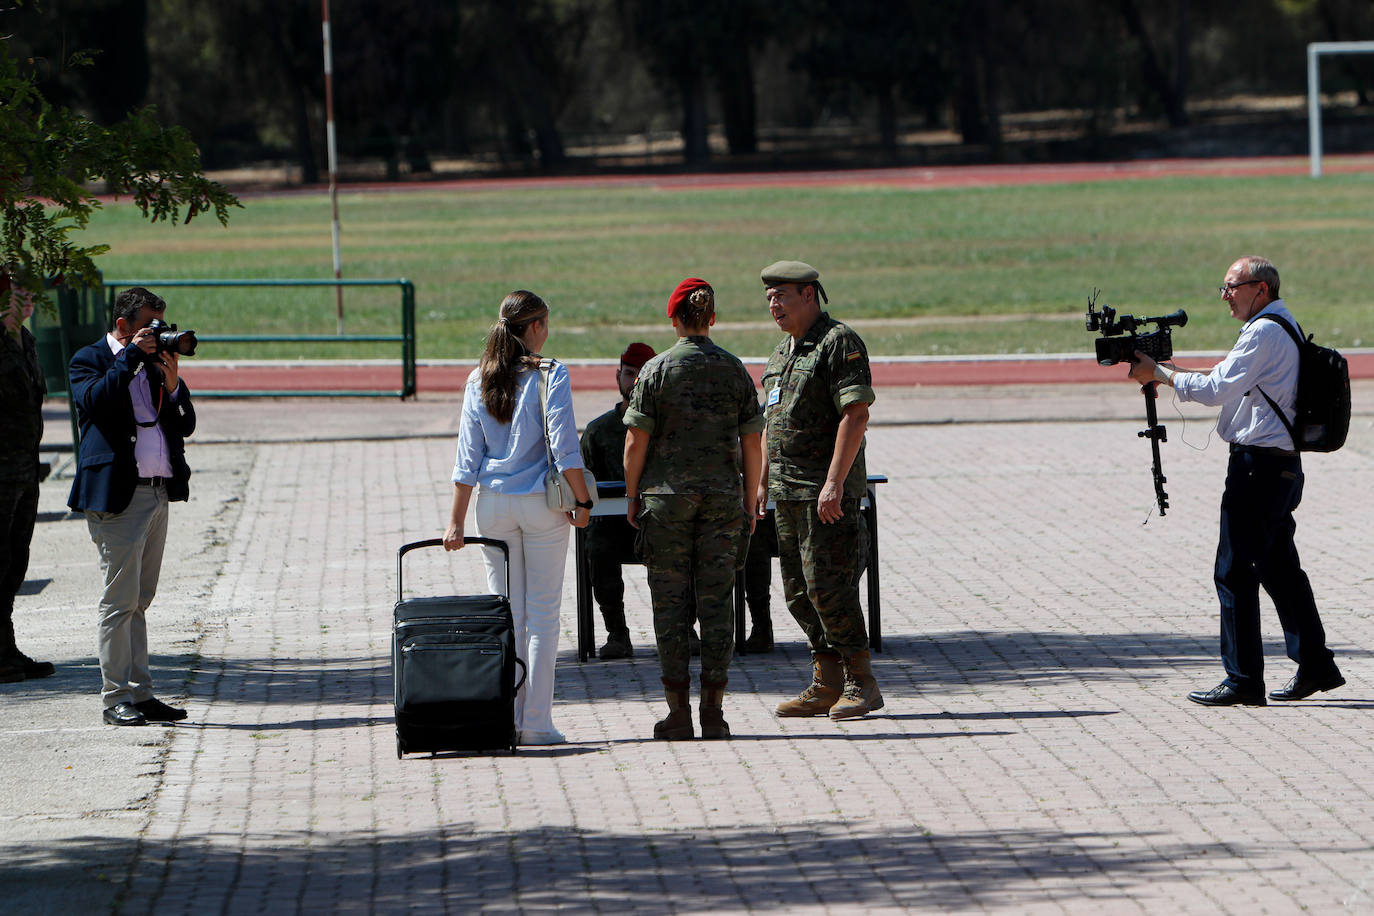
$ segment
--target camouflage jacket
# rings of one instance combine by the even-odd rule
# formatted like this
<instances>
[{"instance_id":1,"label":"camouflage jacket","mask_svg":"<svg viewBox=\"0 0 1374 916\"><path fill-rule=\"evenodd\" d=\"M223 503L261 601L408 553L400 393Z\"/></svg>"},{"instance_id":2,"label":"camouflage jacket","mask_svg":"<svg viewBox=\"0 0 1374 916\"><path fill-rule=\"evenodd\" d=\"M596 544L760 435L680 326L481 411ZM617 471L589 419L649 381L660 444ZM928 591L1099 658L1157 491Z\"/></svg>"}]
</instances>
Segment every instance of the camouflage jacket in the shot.
<instances>
[{"instance_id":1,"label":"camouflage jacket","mask_svg":"<svg viewBox=\"0 0 1374 916\"><path fill-rule=\"evenodd\" d=\"M785 338L771 355L762 380L765 398L769 493L772 499L813 499L819 495L833 457L841 414L848 405L875 402L866 347L856 332L823 312L800 341ZM864 496L867 474L862 443L844 484L844 497L857 498Z\"/></svg>"},{"instance_id":2,"label":"camouflage jacket","mask_svg":"<svg viewBox=\"0 0 1374 916\"><path fill-rule=\"evenodd\" d=\"M626 426L645 430L651 436L639 491L650 494L738 494L742 493L740 436L762 432L763 422L753 380L738 358L714 344L707 336L682 337L672 348L648 361L641 370L623 420Z\"/></svg>"},{"instance_id":3,"label":"camouflage jacket","mask_svg":"<svg viewBox=\"0 0 1374 916\"><path fill-rule=\"evenodd\" d=\"M588 423L581 437L580 444L584 467L591 471L599 482L624 481L625 471L623 462L626 429L623 419L628 404L623 401Z\"/></svg>"},{"instance_id":4,"label":"camouflage jacket","mask_svg":"<svg viewBox=\"0 0 1374 916\"><path fill-rule=\"evenodd\" d=\"M35 338L27 328L21 326L19 340L0 328L0 483L25 484L37 480L39 447L43 431L42 402L47 389L37 355Z\"/></svg>"}]
</instances>

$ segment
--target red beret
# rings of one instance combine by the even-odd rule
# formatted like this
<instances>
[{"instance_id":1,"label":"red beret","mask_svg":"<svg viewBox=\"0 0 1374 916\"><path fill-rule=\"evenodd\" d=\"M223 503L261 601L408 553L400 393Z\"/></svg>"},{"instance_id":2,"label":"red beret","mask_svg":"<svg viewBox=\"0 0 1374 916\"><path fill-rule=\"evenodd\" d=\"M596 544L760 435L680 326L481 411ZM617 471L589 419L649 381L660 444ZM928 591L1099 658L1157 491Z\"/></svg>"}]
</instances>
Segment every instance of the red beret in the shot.
<instances>
[{"instance_id":1,"label":"red beret","mask_svg":"<svg viewBox=\"0 0 1374 916\"><path fill-rule=\"evenodd\" d=\"M629 345L620 357L620 363L637 369L642 368L645 363L656 355L653 347L641 342L634 342Z\"/></svg>"},{"instance_id":2,"label":"red beret","mask_svg":"<svg viewBox=\"0 0 1374 916\"><path fill-rule=\"evenodd\" d=\"M667 308L667 317L672 318L679 307L684 303L692 292L701 288L710 288L710 284L705 280L697 278L689 278L682 281L673 292L668 301Z\"/></svg>"}]
</instances>

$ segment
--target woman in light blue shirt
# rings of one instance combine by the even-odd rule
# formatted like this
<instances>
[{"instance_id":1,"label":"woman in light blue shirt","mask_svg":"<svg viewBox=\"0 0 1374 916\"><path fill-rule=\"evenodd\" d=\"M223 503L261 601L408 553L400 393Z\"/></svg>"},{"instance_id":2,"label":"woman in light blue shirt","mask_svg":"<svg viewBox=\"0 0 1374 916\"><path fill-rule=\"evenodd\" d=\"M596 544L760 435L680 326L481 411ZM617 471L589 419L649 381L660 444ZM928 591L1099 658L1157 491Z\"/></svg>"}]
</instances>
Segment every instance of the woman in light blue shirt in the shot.
<instances>
[{"instance_id":1,"label":"woman in light blue shirt","mask_svg":"<svg viewBox=\"0 0 1374 916\"><path fill-rule=\"evenodd\" d=\"M478 488L474 514L477 535L506 541L510 550L510 594L517 654L527 662L529 676L516 698L515 723L521 745L560 744L566 740L552 723L554 671L560 631L560 608L569 526L586 527L592 506L585 482L567 369L554 361L548 380L547 425L555 467L565 476L579 504L572 513L555 512L546 508L544 478L549 463L544 441L545 421L539 394L539 354L549 336L548 307L535 293L519 290L508 294L501 304L498 322L489 333L480 363L467 379L453 477L455 487L450 520L443 539L446 550L462 549L466 518L474 487ZM489 589L502 592L506 575L497 550L484 549Z\"/></svg>"}]
</instances>

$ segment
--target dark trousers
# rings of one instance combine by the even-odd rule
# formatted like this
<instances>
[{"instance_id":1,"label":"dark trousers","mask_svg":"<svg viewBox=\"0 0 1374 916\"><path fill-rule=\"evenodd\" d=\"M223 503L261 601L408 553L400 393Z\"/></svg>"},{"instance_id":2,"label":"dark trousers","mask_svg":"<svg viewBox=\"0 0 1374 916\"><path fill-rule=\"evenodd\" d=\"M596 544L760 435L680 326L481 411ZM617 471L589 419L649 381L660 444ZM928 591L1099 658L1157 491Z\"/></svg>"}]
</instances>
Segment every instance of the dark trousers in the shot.
<instances>
[{"instance_id":1,"label":"dark trousers","mask_svg":"<svg viewBox=\"0 0 1374 916\"><path fill-rule=\"evenodd\" d=\"M772 571L772 558L778 555L778 543L774 514L770 512L763 518L759 519L749 542L744 568L746 599L751 621L755 627L771 625L770 598Z\"/></svg>"},{"instance_id":2,"label":"dark trousers","mask_svg":"<svg viewBox=\"0 0 1374 916\"><path fill-rule=\"evenodd\" d=\"M39 499L39 486L36 478L30 483L0 483L0 657L12 653L16 648L12 616L15 598L26 576Z\"/></svg>"},{"instance_id":3,"label":"dark trousers","mask_svg":"<svg viewBox=\"0 0 1374 916\"><path fill-rule=\"evenodd\" d=\"M1304 479L1299 456L1233 444L1221 507L1219 540L1215 566L1215 582L1220 604L1220 646L1227 684L1240 691L1254 693L1264 691L1264 665L1258 589L1262 586L1273 601L1284 633L1287 656L1298 664L1298 675L1304 679L1323 679L1337 672L1332 652L1326 647L1325 635L1307 575L1302 569L1294 542L1295 522L1292 514L1301 501Z\"/></svg>"},{"instance_id":4,"label":"dark trousers","mask_svg":"<svg viewBox=\"0 0 1374 916\"><path fill-rule=\"evenodd\" d=\"M621 564L638 562L635 551L636 531L623 516L603 516L592 519L587 530L587 548L590 566L592 593L602 613L608 635L627 635L624 600L624 587Z\"/></svg>"}]
</instances>

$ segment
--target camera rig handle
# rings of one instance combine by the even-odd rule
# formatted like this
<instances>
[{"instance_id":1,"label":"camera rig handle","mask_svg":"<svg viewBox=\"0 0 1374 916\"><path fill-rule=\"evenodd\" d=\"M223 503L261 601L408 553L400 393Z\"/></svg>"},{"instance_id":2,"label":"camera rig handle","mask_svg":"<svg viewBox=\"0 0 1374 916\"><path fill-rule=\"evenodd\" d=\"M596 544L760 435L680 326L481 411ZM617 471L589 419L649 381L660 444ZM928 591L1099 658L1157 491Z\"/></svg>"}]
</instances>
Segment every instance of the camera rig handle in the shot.
<instances>
[{"instance_id":1,"label":"camera rig handle","mask_svg":"<svg viewBox=\"0 0 1374 916\"><path fill-rule=\"evenodd\" d=\"M1168 502L1168 495L1163 486L1167 479L1162 470L1160 443L1168 441L1166 427L1158 422L1155 402L1157 397L1156 384L1150 383L1142 386L1146 409L1147 428L1138 433L1138 437L1150 439L1152 454L1152 470L1155 493L1161 517L1167 514Z\"/></svg>"}]
</instances>

